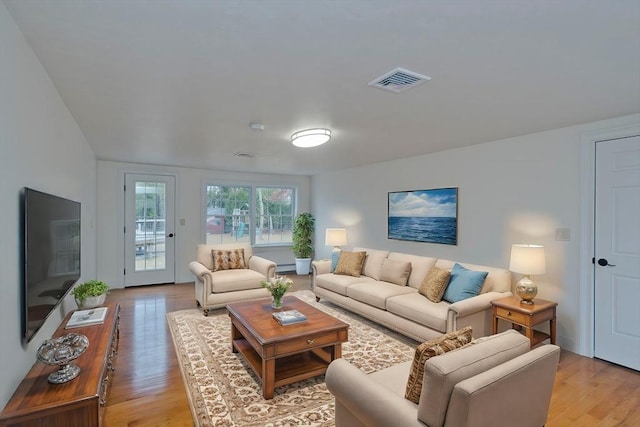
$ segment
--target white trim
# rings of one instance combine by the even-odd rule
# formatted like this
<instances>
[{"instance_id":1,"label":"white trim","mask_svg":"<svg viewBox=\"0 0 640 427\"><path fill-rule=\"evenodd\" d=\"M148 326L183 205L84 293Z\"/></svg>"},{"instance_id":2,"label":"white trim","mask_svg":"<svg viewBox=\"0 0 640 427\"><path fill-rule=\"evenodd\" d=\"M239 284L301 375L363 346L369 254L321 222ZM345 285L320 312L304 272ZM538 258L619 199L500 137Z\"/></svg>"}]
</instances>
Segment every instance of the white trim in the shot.
<instances>
[{"instance_id":1,"label":"white trim","mask_svg":"<svg viewBox=\"0 0 640 427\"><path fill-rule=\"evenodd\" d=\"M579 290L578 353L590 357L594 356L594 316L595 304L593 296L594 290L594 269L592 261L594 254L594 221L595 167L595 143L604 141L640 135L640 122L626 125L614 127L583 133L581 137L581 174L580 229Z\"/></svg>"}]
</instances>

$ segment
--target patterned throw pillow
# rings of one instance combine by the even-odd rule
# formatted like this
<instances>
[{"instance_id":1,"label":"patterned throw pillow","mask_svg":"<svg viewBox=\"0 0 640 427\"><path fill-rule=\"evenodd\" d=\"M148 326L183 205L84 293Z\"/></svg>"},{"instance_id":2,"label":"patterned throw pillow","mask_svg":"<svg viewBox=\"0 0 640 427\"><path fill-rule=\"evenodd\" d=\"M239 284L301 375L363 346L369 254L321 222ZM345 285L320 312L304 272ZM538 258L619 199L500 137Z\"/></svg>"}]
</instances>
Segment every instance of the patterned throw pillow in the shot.
<instances>
[{"instance_id":1,"label":"patterned throw pillow","mask_svg":"<svg viewBox=\"0 0 640 427\"><path fill-rule=\"evenodd\" d=\"M405 398L417 404L419 403L420 395L422 390L424 371L424 366L429 358L440 355L455 349L460 348L471 342L472 338L472 327L468 326L464 328L441 336L435 339L420 344L416 349L407 384L405 394Z\"/></svg>"},{"instance_id":2,"label":"patterned throw pillow","mask_svg":"<svg viewBox=\"0 0 640 427\"><path fill-rule=\"evenodd\" d=\"M333 274L347 275L356 277L360 277L366 256L366 252L357 252L341 251L339 259Z\"/></svg>"},{"instance_id":3,"label":"patterned throw pillow","mask_svg":"<svg viewBox=\"0 0 640 427\"><path fill-rule=\"evenodd\" d=\"M451 275L449 271L433 266L425 277L419 289L419 293L423 295L436 304L441 301L447 287Z\"/></svg>"},{"instance_id":4,"label":"patterned throw pillow","mask_svg":"<svg viewBox=\"0 0 640 427\"><path fill-rule=\"evenodd\" d=\"M246 265L244 257L244 248L228 250L212 250L213 262L213 271L225 270L234 269L245 269Z\"/></svg>"}]
</instances>

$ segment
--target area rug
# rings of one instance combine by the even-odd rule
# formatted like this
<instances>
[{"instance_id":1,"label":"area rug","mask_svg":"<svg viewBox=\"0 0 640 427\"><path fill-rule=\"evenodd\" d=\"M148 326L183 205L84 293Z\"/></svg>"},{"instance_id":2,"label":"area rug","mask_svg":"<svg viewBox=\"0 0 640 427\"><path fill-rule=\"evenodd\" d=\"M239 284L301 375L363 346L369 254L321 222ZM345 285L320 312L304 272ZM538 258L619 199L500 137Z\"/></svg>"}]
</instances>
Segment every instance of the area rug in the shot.
<instances>
[{"instance_id":1,"label":"area rug","mask_svg":"<svg viewBox=\"0 0 640 427\"><path fill-rule=\"evenodd\" d=\"M167 313L167 317L190 404L195 426L199 427L218 426L334 426L334 400L325 385L323 376L276 388L274 398L266 401L262 396L261 383L240 355L231 351L230 334L231 325L226 309L211 311L206 318L198 308ZM399 363L412 360L416 343L409 339L329 303L317 303L312 292L305 289L291 294L349 324L349 341L343 344L342 357L367 373L374 372Z\"/></svg>"}]
</instances>

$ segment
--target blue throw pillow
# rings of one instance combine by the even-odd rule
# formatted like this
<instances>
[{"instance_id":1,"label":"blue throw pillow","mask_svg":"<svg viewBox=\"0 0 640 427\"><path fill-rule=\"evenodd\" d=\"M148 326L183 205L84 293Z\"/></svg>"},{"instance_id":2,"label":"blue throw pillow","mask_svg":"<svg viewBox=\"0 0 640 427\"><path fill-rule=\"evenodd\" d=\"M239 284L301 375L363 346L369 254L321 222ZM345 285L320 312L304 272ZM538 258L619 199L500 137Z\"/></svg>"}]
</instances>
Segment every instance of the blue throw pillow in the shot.
<instances>
[{"instance_id":1,"label":"blue throw pillow","mask_svg":"<svg viewBox=\"0 0 640 427\"><path fill-rule=\"evenodd\" d=\"M478 295L483 285L488 272L477 271L469 270L456 263L451 271L450 281L444 293L443 300L453 303Z\"/></svg>"},{"instance_id":2,"label":"blue throw pillow","mask_svg":"<svg viewBox=\"0 0 640 427\"><path fill-rule=\"evenodd\" d=\"M334 272L338 262L340 255L341 251L333 251L332 254L331 263L331 267L330 271L333 273Z\"/></svg>"}]
</instances>

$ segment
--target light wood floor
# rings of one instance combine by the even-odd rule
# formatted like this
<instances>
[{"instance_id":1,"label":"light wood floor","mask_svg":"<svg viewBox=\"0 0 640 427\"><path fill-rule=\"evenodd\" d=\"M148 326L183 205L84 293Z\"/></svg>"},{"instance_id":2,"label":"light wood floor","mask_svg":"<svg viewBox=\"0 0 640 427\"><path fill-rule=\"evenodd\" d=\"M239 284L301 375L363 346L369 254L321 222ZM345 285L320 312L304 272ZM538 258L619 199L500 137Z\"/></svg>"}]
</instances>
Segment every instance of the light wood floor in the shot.
<instances>
[{"instance_id":1,"label":"light wood floor","mask_svg":"<svg viewBox=\"0 0 640 427\"><path fill-rule=\"evenodd\" d=\"M111 291L108 302L117 302L122 306L119 352L116 362L112 386L105 414L105 426L110 427L133 426L193 426L192 420L183 383L165 316L166 312L195 307L194 283L148 286ZM548 419L547 427L568 426L619 426L640 427L640 373L599 360L583 357L567 351L562 352ZM309 288L308 277L288 276L295 279L294 290ZM526 400L526 391L522 390L522 398Z\"/></svg>"}]
</instances>

